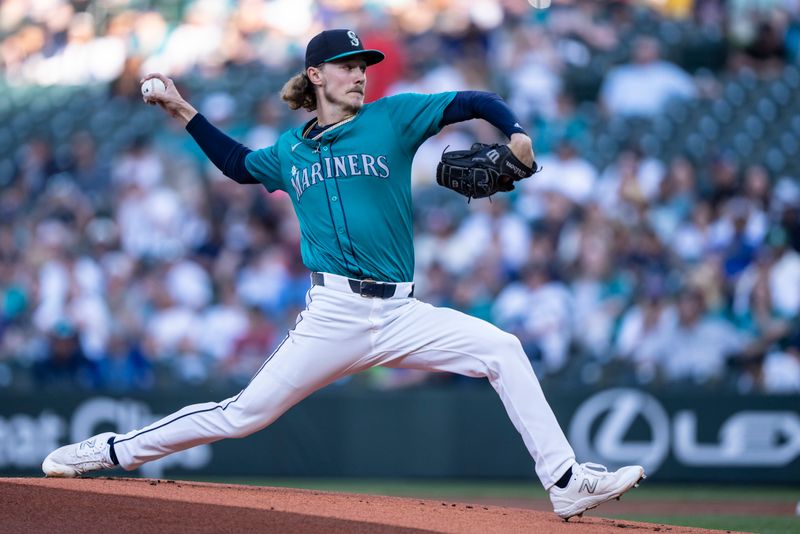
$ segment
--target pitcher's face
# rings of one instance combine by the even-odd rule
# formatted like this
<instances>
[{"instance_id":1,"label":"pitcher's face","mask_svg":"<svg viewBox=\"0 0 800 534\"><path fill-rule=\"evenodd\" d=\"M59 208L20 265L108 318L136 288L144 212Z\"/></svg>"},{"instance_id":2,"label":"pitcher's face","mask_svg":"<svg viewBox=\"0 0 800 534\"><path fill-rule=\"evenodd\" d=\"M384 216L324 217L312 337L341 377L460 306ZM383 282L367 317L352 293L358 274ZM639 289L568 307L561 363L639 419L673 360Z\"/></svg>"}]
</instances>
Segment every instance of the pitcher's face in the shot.
<instances>
[{"instance_id":1,"label":"pitcher's face","mask_svg":"<svg viewBox=\"0 0 800 534\"><path fill-rule=\"evenodd\" d=\"M326 103L322 105L332 105L352 114L356 113L363 105L364 101L366 80L366 62L362 59L350 59L341 61L326 63L317 68L309 68L317 71L317 77L312 77L313 73L309 71L309 76L315 84L319 85L322 89L322 98ZM315 79L320 80L315 83Z\"/></svg>"}]
</instances>

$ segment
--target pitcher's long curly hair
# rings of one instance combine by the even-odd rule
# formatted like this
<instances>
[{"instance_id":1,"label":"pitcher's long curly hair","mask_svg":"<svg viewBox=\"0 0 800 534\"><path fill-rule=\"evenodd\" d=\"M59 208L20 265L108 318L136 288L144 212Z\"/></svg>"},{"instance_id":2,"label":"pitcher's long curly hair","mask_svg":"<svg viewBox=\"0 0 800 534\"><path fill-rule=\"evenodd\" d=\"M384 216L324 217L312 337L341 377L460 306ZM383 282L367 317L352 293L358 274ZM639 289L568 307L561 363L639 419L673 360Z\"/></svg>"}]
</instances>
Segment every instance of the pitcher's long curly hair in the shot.
<instances>
[{"instance_id":1,"label":"pitcher's long curly hair","mask_svg":"<svg viewBox=\"0 0 800 534\"><path fill-rule=\"evenodd\" d=\"M305 71L290 78L284 85L281 92L281 97L293 111L302 108L308 111L315 111L317 108L317 99L313 84L310 81Z\"/></svg>"}]
</instances>

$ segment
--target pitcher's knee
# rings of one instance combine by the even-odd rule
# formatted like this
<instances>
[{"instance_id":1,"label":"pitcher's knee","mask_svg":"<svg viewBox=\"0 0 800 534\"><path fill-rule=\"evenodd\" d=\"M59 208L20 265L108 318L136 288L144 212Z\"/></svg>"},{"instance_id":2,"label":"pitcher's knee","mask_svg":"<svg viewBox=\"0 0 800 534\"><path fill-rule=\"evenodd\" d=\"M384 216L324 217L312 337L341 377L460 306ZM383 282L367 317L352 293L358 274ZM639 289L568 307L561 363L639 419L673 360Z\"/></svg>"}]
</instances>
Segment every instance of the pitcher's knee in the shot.
<instances>
[{"instance_id":1,"label":"pitcher's knee","mask_svg":"<svg viewBox=\"0 0 800 534\"><path fill-rule=\"evenodd\" d=\"M502 334L498 336L496 341L498 352L503 355L508 357L519 356L525 357L525 352L519 339L514 335L503 331Z\"/></svg>"},{"instance_id":2,"label":"pitcher's knee","mask_svg":"<svg viewBox=\"0 0 800 534\"><path fill-rule=\"evenodd\" d=\"M225 409L226 420L228 424L228 437L233 438L240 438L248 436L262 429L274 421L275 417L271 415L268 411L261 411L250 409L247 406L237 405L234 402Z\"/></svg>"},{"instance_id":3,"label":"pitcher's knee","mask_svg":"<svg viewBox=\"0 0 800 534\"><path fill-rule=\"evenodd\" d=\"M529 365L527 357L518 338L511 334L498 330L491 339L484 353L479 357L483 365L479 372L481 376L492 378L497 376L513 367L517 367L521 365Z\"/></svg>"},{"instance_id":4,"label":"pitcher's knee","mask_svg":"<svg viewBox=\"0 0 800 534\"><path fill-rule=\"evenodd\" d=\"M518 372L523 368L527 369L530 368L530 362L519 339L515 336L503 331L503 335L498 337L496 355L496 366L499 372Z\"/></svg>"}]
</instances>

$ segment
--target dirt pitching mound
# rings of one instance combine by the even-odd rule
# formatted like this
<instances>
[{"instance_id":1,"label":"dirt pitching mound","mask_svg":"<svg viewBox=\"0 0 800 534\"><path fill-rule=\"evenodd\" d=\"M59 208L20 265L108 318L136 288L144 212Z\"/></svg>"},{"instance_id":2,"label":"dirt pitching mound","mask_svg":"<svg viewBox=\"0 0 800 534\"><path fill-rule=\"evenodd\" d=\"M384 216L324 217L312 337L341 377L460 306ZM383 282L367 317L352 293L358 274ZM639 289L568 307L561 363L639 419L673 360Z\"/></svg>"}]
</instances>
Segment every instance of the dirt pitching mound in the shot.
<instances>
[{"instance_id":1,"label":"dirt pitching mound","mask_svg":"<svg viewBox=\"0 0 800 534\"><path fill-rule=\"evenodd\" d=\"M578 533L667 532L671 534L713 532L683 527L639 523L586 516L566 522L549 512L476 504L278 488L142 479L108 478L54 479L36 478L0 478L0 515L3 532L75 532L87 530L119 534L157 532L266 532L304 534L329 532L354 533L508 533L519 532Z\"/></svg>"}]
</instances>

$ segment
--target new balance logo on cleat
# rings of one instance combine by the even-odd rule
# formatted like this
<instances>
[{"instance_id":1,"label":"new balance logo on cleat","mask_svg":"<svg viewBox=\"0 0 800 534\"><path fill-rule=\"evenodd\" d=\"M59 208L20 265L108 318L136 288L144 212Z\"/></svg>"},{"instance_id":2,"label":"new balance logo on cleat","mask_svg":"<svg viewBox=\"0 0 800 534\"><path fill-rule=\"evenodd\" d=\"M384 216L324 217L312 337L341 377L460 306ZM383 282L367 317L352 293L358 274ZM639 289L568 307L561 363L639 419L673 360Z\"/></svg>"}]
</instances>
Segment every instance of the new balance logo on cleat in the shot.
<instances>
[{"instance_id":1,"label":"new balance logo on cleat","mask_svg":"<svg viewBox=\"0 0 800 534\"><path fill-rule=\"evenodd\" d=\"M585 478L582 482L580 488L581 492L585 491L588 493L594 494L596 490L599 479L595 479L591 480Z\"/></svg>"}]
</instances>

